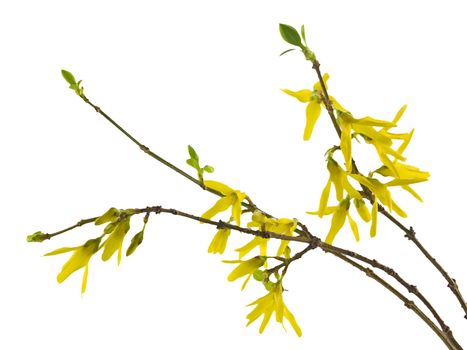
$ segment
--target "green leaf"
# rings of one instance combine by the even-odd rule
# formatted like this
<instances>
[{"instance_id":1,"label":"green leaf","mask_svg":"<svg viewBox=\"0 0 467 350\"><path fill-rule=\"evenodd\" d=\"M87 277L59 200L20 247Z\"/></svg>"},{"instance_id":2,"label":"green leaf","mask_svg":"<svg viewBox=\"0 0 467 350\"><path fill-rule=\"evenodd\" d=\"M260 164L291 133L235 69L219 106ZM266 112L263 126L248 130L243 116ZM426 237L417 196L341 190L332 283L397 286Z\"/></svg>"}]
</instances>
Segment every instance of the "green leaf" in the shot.
<instances>
[{"instance_id":1,"label":"green leaf","mask_svg":"<svg viewBox=\"0 0 467 350\"><path fill-rule=\"evenodd\" d=\"M186 163L192 167L198 170L200 170L199 163L194 159L191 158L186 160Z\"/></svg>"},{"instance_id":2,"label":"green leaf","mask_svg":"<svg viewBox=\"0 0 467 350\"><path fill-rule=\"evenodd\" d=\"M280 33L283 39L290 44L297 46L301 48L304 48L303 44L302 44L300 36L296 29L289 25L283 24L279 24L279 27Z\"/></svg>"},{"instance_id":3,"label":"green leaf","mask_svg":"<svg viewBox=\"0 0 467 350\"><path fill-rule=\"evenodd\" d=\"M293 48L291 49L286 50L279 55L281 56L287 53L296 50Z\"/></svg>"},{"instance_id":4,"label":"green leaf","mask_svg":"<svg viewBox=\"0 0 467 350\"><path fill-rule=\"evenodd\" d=\"M130 245L127 250L126 255L126 256L130 256L142 242L144 237L144 230L135 235L132 239Z\"/></svg>"},{"instance_id":5,"label":"green leaf","mask_svg":"<svg viewBox=\"0 0 467 350\"><path fill-rule=\"evenodd\" d=\"M77 85L75 78L71 72L67 71L62 69L61 72L62 75L65 80L70 84L70 88L72 88L71 86Z\"/></svg>"},{"instance_id":6,"label":"green leaf","mask_svg":"<svg viewBox=\"0 0 467 350\"><path fill-rule=\"evenodd\" d=\"M213 173L214 172L214 168L211 166L207 165L203 167L203 170L209 173Z\"/></svg>"},{"instance_id":7,"label":"green leaf","mask_svg":"<svg viewBox=\"0 0 467 350\"><path fill-rule=\"evenodd\" d=\"M196 160L199 161L199 157L196 152L193 148L192 146L188 145L188 151L191 158Z\"/></svg>"},{"instance_id":8,"label":"green leaf","mask_svg":"<svg viewBox=\"0 0 467 350\"><path fill-rule=\"evenodd\" d=\"M307 44L305 32L305 28L303 24L301 27L301 35L305 44L306 46Z\"/></svg>"}]
</instances>

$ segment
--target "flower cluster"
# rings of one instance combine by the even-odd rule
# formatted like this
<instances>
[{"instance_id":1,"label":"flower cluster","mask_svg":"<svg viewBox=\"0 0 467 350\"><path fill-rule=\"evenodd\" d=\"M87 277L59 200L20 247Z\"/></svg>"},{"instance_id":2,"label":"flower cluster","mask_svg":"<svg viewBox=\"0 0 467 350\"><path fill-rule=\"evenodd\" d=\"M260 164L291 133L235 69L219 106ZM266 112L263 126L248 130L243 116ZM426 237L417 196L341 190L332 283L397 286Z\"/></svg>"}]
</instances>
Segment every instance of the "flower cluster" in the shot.
<instances>
[{"instance_id":1,"label":"flower cluster","mask_svg":"<svg viewBox=\"0 0 467 350\"><path fill-rule=\"evenodd\" d=\"M61 271L57 276L57 280L60 284L74 272L82 268L85 269L82 281L82 285L81 292L85 293L87 282L89 261L99 250L103 249L102 260L107 262L118 250L118 256L117 261L119 266L121 261L123 242L130 228L130 221L132 214L132 210L121 210L112 207L108 211L94 221L95 225L99 225L107 223L103 233L100 237L88 240L82 246L60 248L46 254L45 256L55 255L70 252L74 252L69 259L63 266ZM146 224L148 220L148 214L144 219L144 224L143 229L134 236L129 247L126 254L128 256L132 254L138 245L142 243ZM105 236L107 238L101 243Z\"/></svg>"},{"instance_id":2,"label":"flower cluster","mask_svg":"<svg viewBox=\"0 0 467 350\"><path fill-rule=\"evenodd\" d=\"M356 118L330 95L329 101L336 112L341 136L339 146L328 155L327 166L329 173L329 178L322 192L318 210L310 213L320 217L332 214L331 226L326 237L326 243L332 244L334 239L347 220L356 240L359 240L358 226L351 216L349 210L352 202L363 221L367 222L371 221L370 236L375 237L377 226L377 216L381 205L403 217L408 216L393 200L389 187L398 186L412 194L416 198L421 201L421 197L414 191L410 185L428 180L429 173L411 165L405 164L406 158L402 155L412 138L414 130L408 133L395 133L391 131L396 126L408 106L403 106L396 114L392 121L381 120L370 117ZM282 90L302 102L308 102L307 111L307 124L305 128L305 139L308 140L315 123L325 102L323 94L323 88L319 82L314 85L314 90L300 90L296 92L288 90ZM368 144L373 146L382 164L374 171L365 176L359 173L354 166L352 151L352 141L356 138L361 138ZM344 159L345 170L333 158L333 152L339 148ZM334 188L337 205L327 206L332 185ZM379 175L385 178L391 177L393 179L384 183L375 175ZM371 216L364 200L370 201L372 205ZM361 190L355 188L349 179L360 184ZM327 82L329 75L325 73L323 80ZM400 142L398 148L394 147L396 142ZM324 89L328 90L325 83Z\"/></svg>"},{"instance_id":3,"label":"flower cluster","mask_svg":"<svg viewBox=\"0 0 467 350\"><path fill-rule=\"evenodd\" d=\"M258 256L245 261L240 260L228 261L223 261L227 263L236 263L240 264L228 275L228 281L234 281L241 277L247 276L242 286L242 291L251 277L255 275L255 279L262 281L269 293L246 306L251 306L255 305L255 307L247 316L248 321L247 326L249 325L261 316L264 316L259 331L262 334L270 319L273 313L275 313L277 322L283 325L284 319L287 319L298 336L302 336L302 332L294 316L284 303L282 294L283 290L281 277L277 282L270 282L267 274L259 269L266 264L266 258L262 256ZM260 277L256 278L258 274Z\"/></svg>"}]
</instances>

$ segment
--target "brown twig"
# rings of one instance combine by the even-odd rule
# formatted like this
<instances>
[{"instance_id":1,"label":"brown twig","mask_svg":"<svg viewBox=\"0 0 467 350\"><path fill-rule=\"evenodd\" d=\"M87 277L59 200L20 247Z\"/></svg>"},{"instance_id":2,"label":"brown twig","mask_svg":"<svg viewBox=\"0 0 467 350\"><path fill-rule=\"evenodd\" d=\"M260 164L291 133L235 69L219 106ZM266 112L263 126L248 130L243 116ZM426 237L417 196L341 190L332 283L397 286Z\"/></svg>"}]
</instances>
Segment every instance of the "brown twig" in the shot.
<instances>
[{"instance_id":1,"label":"brown twig","mask_svg":"<svg viewBox=\"0 0 467 350\"><path fill-rule=\"evenodd\" d=\"M349 258L344 255L340 254L336 252L330 252L335 256L345 261L366 274L370 278L376 281L382 285L388 290L402 301L406 307L413 311L418 316L433 330L449 349L457 350L461 350L462 348L453 343L443 331L437 327L429 317L411 300L407 298L390 284L383 279L379 276L372 270L361 265Z\"/></svg>"}]
</instances>

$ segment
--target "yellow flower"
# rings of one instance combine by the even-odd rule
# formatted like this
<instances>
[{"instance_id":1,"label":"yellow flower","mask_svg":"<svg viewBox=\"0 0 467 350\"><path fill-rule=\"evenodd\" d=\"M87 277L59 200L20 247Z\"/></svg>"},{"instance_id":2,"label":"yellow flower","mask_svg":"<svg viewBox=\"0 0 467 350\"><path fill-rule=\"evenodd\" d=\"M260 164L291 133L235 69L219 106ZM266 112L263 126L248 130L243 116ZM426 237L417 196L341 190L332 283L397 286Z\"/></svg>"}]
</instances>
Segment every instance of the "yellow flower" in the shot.
<instances>
[{"instance_id":1,"label":"yellow flower","mask_svg":"<svg viewBox=\"0 0 467 350\"><path fill-rule=\"evenodd\" d=\"M259 246L260 250L260 255L264 256L267 255L267 245L269 240L268 238L264 238L257 236L255 236L252 240L243 246L239 248L235 249L235 251L239 253L239 257L240 259L250 252L251 251L258 246Z\"/></svg>"},{"instance_id":2,"label":"yellow flower","mask_svg":"<svg viewBox=\"0 0 467 350\"><path fill-rule=\"evenodd\" d=\"M214 206L204 213L201 217L205 219L210 219L217 214L226 210L230 207L232 207L232 215L237 225L240 225L241 207L242 201L246 198L246 194L237 190L234 190L226 185L219 182L213 181L207 181L203 182L206 186L223 194L224 196L216 202Z\"/></svg>"},{"instance_id":3,"label":"yellow flower","mask_svg":"<svg viewBox=\"0 0 467 350\"><path fill-rule=\"evenodd\" d=\"M123 241L126 235L130 228L130 215L115 224L112 228L111 233L110 231L109 236L103 244L104 250L102 256L102 260L106 261L112 257L114 253L118 250L118 266L121 261Z\"/></svg>"},{"instance_id":4,"label":"yellow flower","mask_svg":"<svg viewBox=\"0 0 467 350\"><path fill-rule=\"evenodd\" d=\"M396 161L397 162L393 162L393 166L397 169L397 173L399 174L399 178L393 180L386 183L386 186L399 186L414 196L418 201L423 201L421 197L408 185L420 182L427 181L430 174L429 172L422 171L418 168L407 164L403 164ZM374 171L374 172L386 177L392 177L396 178L396 174L387 167L383 166Z\"/></svg>"},{"instance_id":5,"label":"yellow flower","mask_svg":"<svg viewBox=\"0 0 467 350\"><path fill-rule=\"evenodd\" d=\"M44 255L49 256L73 251L73 253L69 260L64 264L61 271L57 276L57 280L60 284L66 279L74 272L84 267L85 269L83 276L81 292L84 293L86 289L88 273L88 265L91 258L99 249L99 245L101 240L101 237L97 238L88 240L84 245L76 247L68 247L60 248Z\"/></svg>"},{"instance_id":6,"label":"yellow flower","mask_svg":"<svg viewBox=\"0 0 467 350\"><path fill-rule=\"evenodd\" d=\"M282 324L283 326L284 318L288 320L294 330L299 337L303 334L294 316L293 315L284 303L282 293L283 289L281 282L272 285L270 291L264 296L256 300L247 306L257 305L255 307L247 316L248 321L247 326L263 315L263 319L258 332L262 333L267 325L273 313L275 313L275 317L277 322Z\"/></svg>"},{"instance_id":7,"label":"yellow flower","mask_svg":"<svg viewBox=\"0 0 467 350\"><path fill-rule=\"evenodd\" d=\"M355 198L354 201L354 205L358 213L362 220L366 221L364 222L369 222L371 219L370 213L363 199L359 199Z\"/></svg>"},{"instance_id":8,"label":"yellow flower","mask_svg":"<svg viewBox=\"0 0 467 350\"><path fill-rule=\"evenodd\" d=\"M101 216L95 220L95 225L100 225L104 223L110 222L113 223L117 221L119 219L121 212L119 209L111 207L106 213L105 213Z\"/></svg>"},{"instance_id":9,"label":"yellow flower","mask_svg":"<svg viewBox=\"0 0 467 350\"><path fill-rule=\"evenodd\" d=\"M324 208L321 212L307 212L308 214L317 215L321 214L326 215L333 214L330 228L325 240L326 243L331 244L335 238L337 234L341 229L345 223L346 219L348 219L353 235L358 242L360 238L357 224L350 215L349 211L350 205L350 196L348 196L341 201L338 206L333 206Z\"/></svg>"},{"instance_id":10,"label":"yellow flower","mask_svg":"<svg viewBox=\"0 0 467 350\"><path fill-rule=\"evenodd\" d=\"M219 229L214 237L211 242L208 248L208 253L213 253L213 254L217 253L222 254L225 250L228 238L230 234L231 230L229 229Z\"/></svg>"},{"instance_id":11,"label":"yellow flower","mask_svg":"<svg viewBox=\"0 0 467 350\"><path fill-rule=\"evenodd\" d=\"M282 91L293 97L297 98L301 102L308 103L306 110L306 125L304 130L303 139L305 140L309 140L316 122L320 115L321 111L321 106L323 98L323 90L319 81L314 84L313 91L306 89L300 90L295 92L287 89L282 89ZM335 108L345 110L334 98L330 96L330 98ZM329 78L329 74L325 73L323 78L325 85Z\"/></svg>"},{"instance_id":12,"label":"yellow flower","mask_svg":"<svg viewBox=\"0 0 467 350\"><path fill-rule=\"evenodd\" d=\"M374 127L392 127L396 125L394 123L376 119L370 117L366 117L358 119L353 117L349 112L342 112L338 110L338 122L341 128L342 134L341 132L340 148L343 155L347 171L352 171L352 154L351 133L352 129L358 134L362 135L366 141L374 145L383 164L391 163L387 157L388 153L398 159L405 160L399 153L391 149L392 139L386 132L379 132L374 129Z\"/></svg>"},{"instance_id":13,"label":"yellow flower","mask_svg":"<svg viewBox=\"0 0 467 350\"><path fill-rule=\"evenodd\" d=\"M358 191L352 186L348 180L347 174L334 159L328 158L327 164L327 168L329 172L329 178L327 183L325 187L322 192L320 200L318 212L317 213L320 218L324 215L324 211L327 206L328 201L330 193L331 185L332 183L334 186L337 200L342 202L344 195L344 189L351 198L361 199L362 197Z\"/></svg>"},{"instance_id":14,"label":"yellow flower","mask_svg":"<svg viewBox=\"0 0 467 350\"><path fill-rule=\"evenodd\" d=\"M375 196L375 200L378 200L391 211L394 210L399 216L403 217L407 217L407 215L393 200L390 192L387 187L390 186L396 185L402 181L397 180L392 184L382 184L379 180L361 175L355 174L351 174L350 176L369 189ZM408 183L413 183L412 181Z\"/></svg>"},{"instance_id":15,"label":"yellow flower","mask_svg":"<svg viewBox=\"0 0 467 350\"><path fill-rule=\"evenodd\" d=\"M384 205L391 211L394 210L399 216L403 217L407 217L407 215L392 199L391 193L387 188L388 184L382 184L379 180L372 178L356 174L349 175L356 180L361 184L366 187L372 192L374 196L371 217L372 221L370 231L370 236L373 237L376 235L377 218L378 208L378 200ZM401 180L397 179L394 181L400 182Z\"/></svg>"},{"instance_id":16,"label":"yellow flower","mask_svg":"<svg viewBox=\"0 0 467 350\"><path fill-rule=\"evenodd\" d=\"M246 225L250 228L258 228L262 231L272 232L289 236L293 236L295 230L297 225L297 219L279 218L281 219L273 218L269 218L257 209L252 216L252 221ZM236 249L240 254L239 258L241 258L254 248L260 245L260 255L267 255L266 249L268 240L260 237L255 237L254 239L241 248ZM283 255L288 245L289 241L285 240L281 240L281 243L277 253L278 256Z\"/></svg>"},{"instance_id":17,"label":"yellow flower","mask_svg":"<svg viewBox=\"0 0 467 350\"><path fill-rule=\"evenodd\" d=\"M246 261L238 260L224 260L223 263L236 263L240 264L228 275L228 281L232 282L241 277L247 276L243 284L241 289L243 290L249 280L256 270L257 270L264 265L267 259L263 256L257 256Z\"/></svg>"}]
</instances>

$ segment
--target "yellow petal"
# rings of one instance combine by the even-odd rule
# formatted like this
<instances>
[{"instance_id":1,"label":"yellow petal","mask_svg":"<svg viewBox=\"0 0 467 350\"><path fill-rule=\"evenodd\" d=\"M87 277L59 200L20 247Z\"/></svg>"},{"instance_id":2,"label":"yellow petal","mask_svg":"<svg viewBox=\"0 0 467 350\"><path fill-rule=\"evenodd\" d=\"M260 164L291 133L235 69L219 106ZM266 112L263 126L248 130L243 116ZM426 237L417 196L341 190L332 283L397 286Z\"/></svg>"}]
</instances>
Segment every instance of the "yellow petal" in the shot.
<instances>
[{"instance_id":1,"label":"yellow petal","mask_svg":"<svg viewBox=\"0 0 467 350\"><path fill-rule=\"evenodd\" d=\"M260 256L257 256L253 258L242 262L229 274L228 279L231 282L245 275L254 273L257 269L264 265L264 264L266 260L265 258Z\"/></svg>"},{"instance_id":2,"label":"yellow petal","mask_svg":"<svg viewBox=\"0 0 467 350\"><path fill-rule=\"evenodd\" d=\"M280 256L284 254L287 247L288 247L289 241L285 240L281 240L281 243L276 254L278 256Z\"/></svg>"},{"instance_id":3,"label":"yellow petal","mask_svg":"<svg viewBox=\"0 0 467 350\"><path fill-rule=\"evenodd\" d=\"M282 292L282 285L278 283L273 290L274 303L275 305L276 321L283 324L284 306L285 306L283 301Z\"/></svg>"},{"instance_id":4,"label":"yellow petal","mask_svg":"<svg viewBox=\"0 0 467 350\"><path fill-rule=\"evenodd\" d=\"M394 157L396 159L401 161L405 161L406 159L402 154L397 151L392 149L391 147L384 145L381 146L383 152Z\"/></svg>"},{"instance_id":5,"label":"yellow petal","mask_svg":"<svg viewBox=\"0 0 467 350\"><path fill-rule=\"evenodd\" d=\"M332 159L329 159L327 164L327 168L330 174L330 179L333 184L334 184L336 195L336 199L340 202L343 198L343 189L344 191L343 183L343 179L345 175L344 172L337 162Z\"/></svg>"},{"instance_id":6,"label":"yellow petal","mask_svg":"<svg viewBox=\"0 0 467 350\"><path fill-rule=\"evenodd\" d=\"M349 194L351 198L356 198L361 199L362 197L360 193L352 186L348 180L347 174L343 172L342 173L342 181L343 187L348 194Z\"/></svg>"},{"instance_id":7,"label":"yellow petal","mask_svg":"<svg viewBox=\"0 0 467 350\"><path fill-rule=\"evenodd\" d=\"M306 125L304 130L304 134L303 136L304 140L309 140L316 122L321 112L321 108L319 103L312 101L307 105L306 112Z\"/></svg>"},{"instance_id":8,"label":"yellow petal","mask_svg":"<svg viewBox=\"0 0 467 350\"><path fill-rule=\"evenodd\" d=\"M235 198L232 205L232 215L238 227L239 225L240 227L240 220L242 208L241 205L242 201L246 198L245 194L237 190L234 193Z\"/></svg>"},{"instance_id":9,"label":"yellow petal","mask_svg":"<svg viewBox=\"0 0 467 350\"><path fill-rule=\"evenodd\" d=\"M428 179L429 176L430 178L430 173L425 171L422 171L418 168L414 166L397 162L393 165L396 167L401 178L410 179L410 178L423 179Z\"/></svg>"},{"instance_id":10,"label":"yellow petal","mask_svg":"<svg viewBox=\"0 0 467 350\"><path fill-rule=\"evenodd\" d=\"M371 217L372 223L371 221L370 236L375 238L377 226L377 222L378 206L377 199L376 196L373 203L372 212L372 219Z\"/></svg>"},{"instance_id":11,"label":"yellow petal","mask_svg":"<svg viewBox=\"0 0 467 350\"><path fill-rule=\"evenodd\" d=\"M394 122L390 122L373 118L371 117L366 117L358 119L354 119L353 124L363 125L370 126L387 127L391 127L395 126Z\"/></svg>"},{"instance_id":12,"label":"yellow petal","mask_svg":"<svg viewBox=\"0 0 467 350\"><path fill-rule=\"evenodd\" d=\"M324 214L325 209L326 209L330 192L331 184L331 179L330 177L325 187L322 192L320 200L318 212L318 216L321 218Z\"/></svg>"},{"instance_id":13,"label":"yellow petal","mask_svg":"<svg viewBox=\"0 0 467 350\"><path fill-rule=\"evenodd\" d=\"M67 262L63 266L61 272L57 275L57 279L58 283L62 283L65 280L74 272L86 266L91 258L92 254L90 254L88 250L81 248L76 250Z\"/></svg>"},{"instance_id":14,"label":"yellow petal","mask_svg":"<svg viewBox=\"0 0 467 350\"><path fill-rule=\"evenodd\" d=\"M247 316L248 321L247 326L248 326L257 319L268 310L273 310L274 302L271 293L268 293L267 295L263 297L248 305L246 306L250 306L254 304L258 304L257 305Z\"/></svg>"},{"instance_id":15,"label":"yellow petal","mask_svg":"<svg viewBox=\"0 0 467 350\"><path fill-rule=\"evenodd\" d=\"M286 307L288 306L284 306L284 316L289 322L293 328L297 335L297 336L301 337L302 336L302 332L295 318L288 308Z\"/></svg>"},{"instance_id":16,"label":"yellow petal","mask_svg":"<svg viewBox=\"0 0 467 350\"><path fill-rule=\"evenodd\" d=\"M260 327L259 332L261 334L263 332L269 321L273 312L273 311L272 307L271 309L267 309L264 314L264 317Z\"/></svg>"},{"instance_id":17,"label":"yellow petal","mask_svg":"<svg viewBox=\"0 0 467 350\"><path fill-rule=\"evenodd\" d=\"M226 246L230 233L230 229L219 229L214 237L211 242L208 248L208 253L217 253L222 254L225 250Z\"/></svg>"},{"instance_id":18,"label":"yellow petal","mask_svg":"<svg viewBox=\"0 0 467 350\"><path fill-rule=\"evenodd\" d=\"M81 247L62 247L64 248L60 248L45 254L44 255L44 256L48 256L60 254L76 250L77 249Z\"/></svg>"},{"instance_id":19,"label":"yellow petal","mask_svg":"<svg viewBox=\"0 0 467 350\"><path fill-rule=\"evenodd\" d=\"M395 175L393 176L399 177L399 174L396 168L393 163L383 151L381 146L375 143L374 142L374 146L382 163Z\"/></svg>"},{"instance_id":20,"label":"yellow petal","mask_svg":"<svg viewBox=\"0 0 467 350\"><path fill-rule=\"evenodd\" d=\"M200 216L205 219L210 219L217 214L226 210L234 203L236 197L232 195L227 195L227 196L220 199L215 203L215 205L208 210L203 214Z\"/></svg>"},{"instance_id":21,"label":"yellow petal","mask_svg":"<svg viewBox=\"0 0 467 350\"><path fill-rule=\"evenodd\" d=\"M221 193L225 196L226 196L234 192L234 190L228 186L222 183L215 181L208 180L204 181L204 183L206 186Z\"/></svg>"},{"instance_id":22,"label":"yellow petal","mask_svg":"<svg viewBox=\"0 0 467 350\"><path fill-rule=\"evenodd\" d=\"M119 210L116 208L110 208L108 211L101 216L95 220L95 225L99 225L108 222L114 222L118 220L120 215L120 210Z\"/></svg>"},{"instance_id":23,"label":"yellow petal","mask_svg":"<svg viewBox=\"0 0 467 350\"><path fill-rule=\"evenodd\" d=\"M118 257L117 261L120 265L121 258L121 254L123 241L125 236L130 228L130 216L117 224L115 228L104 243L104 250L102 256L102 260L106 261L112 257L114 253L118 250Z\"/></svg>"},{"instance_id":24,"label":"yellow petal","mask_svg":"<svg viewBox=\"0 0 467 350\"><path fill-rule=\"evenodd\" d=\"M329 215L334 213L338 208L338 206L329 206L325 208L323 212L323 215ZM313 211L315 212L305 212L308 214L314 215L318 215L319 212L317 211Z\"/></svg>"},{"instance_id":25,"label":"yellow petal","mask_svg":"<svg viewBox=\"0 0 467 350\"><path fill-rule=\"evenodd\" d=\"M371 216L369 211L364 201L360 199L355 199L354 201L354 205L359 215L365 222L369 222L371 220Z\"/></svg>"},{"instance_id":26,"label":"yellow petal","mask_svg":"<svg viewBox=\"0 0 467 350\"><path fill-rule=\"evenodd\" d=\"M83 276L82 283L81 294L85 294L84 293L86 290L88 274L88 264L87 266L86 264L85 269Z\"/></svg>"},{"instance_id":27,"label":"yellow petal","mask_svg":"<svg viewBox=\"0 0 467 350\"><path fill-rule=\"evenodd\" d=\"M401 118L407 107L407 104L404 104L399 110L395 116L392 122L393 124L397 124L398 122ZM387 130L391 128L392 127L385 127L385 130Z\"/></svg>"},{"instance_id":28,"label":"yellow petal","mask_svg":"<svg viewBox=\"0 0 467 350\"><path fill-rule=\"evenodd\" d=\"M343 155L347 171L352 171L352 156L351 131L351 125L345 122L341 124L341 133L340 148Z\"/></svg>"},{"instance_id":29,"label":"yellow petal","mask_svg":"<svg viewBox=\"0 0 467 350\"><path fill-rule=\"evenodd\" d=\"M289 95L294 97L298 99L301 102L309 102L311 98L313 92L307 89L301 90L295 92L287 89L282 89L282 91Z\"/></svg>"},{"instance_id":30,"label":"yellow petal","mask_svg":"<svg viewBox=\"0 0 467 350\"><path fill-rule=\"evenodd\" d=\"M352 128L356 133L364 135L369 138L371 139L371 143L376 144L391 146L393 142L392 141L390 137L385 134L375 130L373 126L369 126L365 125L357 124L352 123Z\"/></svg>"},{"instance_id":31,"label":"yellow petal","mask_svg":"<svg viewBox=\"0 0 467 350\"><path fill-rule=\"evenodd\" d=\"M414 132L414 130L413 128L409 135L399 147L397 151L398 153L402 154L405 150L410 142Z\"/></svg>"},{"instance_id":32,"label":"yellow petal","mask_svg":"<svg viewBox=\"0 0 467 350\"><path fill-rule=\"evenodd\" d=\"M334 109L339 111L345 113L349 114L350 112L343 107L334 97L330 96L329 97L332 102L332 105Z\"/></svg>"},{"instance_id":33,"label":"yellow petal","mask_svg":"<svg viewBox=\"0 0 467 350\"><path fill-rule=\"evenodd\" d=\"M414 191L411 187L407 185L408 186L402 186L402 188L411 194L418 200L421 202L423 202L423 199L419 196L417 192Z\"/></svg>"},{"instance_id":34,"label":"yellow petal","mask_svg":"<svg viewBox=\"0 0 467 350\"><path fill-rule=\"evenodd\" d=\"M74 272L83 267L87 266L92 255L98 251L101 239L101 238L87 240L85 244L80 247L77 247L72 255L69 259L63 266L61 272L57 276L57 280L60 284ZM53 253L58 251L65 252L63 251L71 248L61 248L51 253Z\"/></svg>"},{"instance_id":35,"label":"yellow petal","mask_svg":"<svg viewBox=\"0 0 467 350\"><path fill-rule=\"evenodd\" d=\"M322 87L320 81L319 81L314 84L314 90L322 91ZM329 74L327 73L326 72L323 76L323 80L325 85L326 90L327 88L327 82L329 78Z\"/></svg>"},{"instance_id":36,"label":"yellow petal","mask_svg":"<svg viewBox=\"0 0 467 350\"><path fill-rule=\"evenodd\" d=\"M262 255L266 255L267 254L262 254L261 251L265 248L261 248L262 245L266 245L268 240L268 239L257 236L245 245L239 248L235 249L235 251L239 252L239 256L240 260L243 257L256 247L260 246L260 254Z\"/></svg>"},{"instance_id":37,"label":"yellow petal","mask_svg":"<svg viewBox=\"0 0 467 350\"><path fill-rule=\"evenodd\" d=\"M358 227L356 223L351 217L349 213L348 212L347 217L353 233L356 240L357 241L361 240L360 239L359 234Z\"/></svg>"},{"instance_id":38,"label":"yellow petal","mask_svg":"<svg viewBox=\"0 0 467 350\"><path fill-rule=\"evenodd\" d=\"M406 218L407 216L407 215L393 200L392 203L392 209L401 217Z\"/></svg>"},{"instance_id":39,"label":"yellow petal","mask_svg":"<svg viewBox=\"0 0 467 350\"><path fill-rule=\"evenodd\" d=\"M327 243L331 245L336 235L342 227L344 225L346 217L347 211L346 207L342 205L340 205L338 209L335 212L332 218L331 226L325 241Z\"/></svg>"},{"instance_id":40,"label":"yellow petal","mask_svg":"<svg viewBox=\"0 0 467 350\"><path fill-rule=\"evenodd\" d=\"M252 275L253 274L249 274L244 281L243 285L242 283L241 291L243 291L246 286Z\"/></svg>"},{"instance_id":41,"label":"yellow petal","mask_svg":"<svg viewBox=\"0 0 467 350\"><path fill-rule=\"evenodd\" d=\"M385 186L389 187L390 186L404 186L416 183L427 181L426 177L422 179L418 178L413 178L411 179L395 179L390 181L385 184Z\"/></svg>"}]
</instances>

